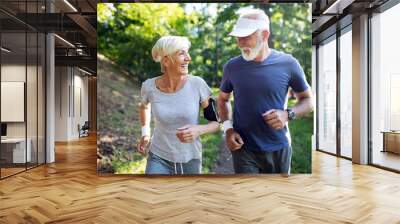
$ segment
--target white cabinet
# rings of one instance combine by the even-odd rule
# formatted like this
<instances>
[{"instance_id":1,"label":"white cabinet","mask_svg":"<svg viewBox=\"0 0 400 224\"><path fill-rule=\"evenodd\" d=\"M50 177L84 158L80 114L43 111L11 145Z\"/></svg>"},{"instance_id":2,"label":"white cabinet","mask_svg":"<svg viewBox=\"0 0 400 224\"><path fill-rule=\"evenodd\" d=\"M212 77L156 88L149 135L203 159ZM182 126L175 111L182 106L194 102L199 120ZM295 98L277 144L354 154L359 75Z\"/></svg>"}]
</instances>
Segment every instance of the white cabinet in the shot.
<instances>
[{"instance_id":1,"label":"white cabinet","mask_svg":"<svg viewBox=\"0 0 400 224\"><path fill-rule=\"evenodd\" d=\"M27 139L26 143L24 138L9 138L5 139L1 140L2 147L4 146L8 147L12 147L12 162L15 163L20 163L31 162L31 156L32 158L31 150L32 142L30 138L27 138ZM25 152L25 145L27 142L27 149ZM27 161L24 160L27 159Z\"/></svg>"}]
</instances>

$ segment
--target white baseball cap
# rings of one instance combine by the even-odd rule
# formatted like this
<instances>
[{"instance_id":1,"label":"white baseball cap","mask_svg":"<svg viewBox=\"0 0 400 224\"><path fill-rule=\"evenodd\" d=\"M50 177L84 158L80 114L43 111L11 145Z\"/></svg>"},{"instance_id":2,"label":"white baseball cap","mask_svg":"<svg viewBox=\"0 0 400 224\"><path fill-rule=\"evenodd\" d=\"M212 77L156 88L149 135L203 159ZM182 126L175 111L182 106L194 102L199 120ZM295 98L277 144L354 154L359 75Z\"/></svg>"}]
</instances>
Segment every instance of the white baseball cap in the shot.
<instances>
[{"instance_id":1,"label":"white baseball cap","mask_svg":"<svg viewBox=\"0 0 400 224\"><path fill-rule=\"evenodd\" d=\"M263 20L252 19L240 17L237 21L233 29L229 34L229 35L237 37L245 37L250 35L256 31L260 29L261 30L269 30L269 21Z\"/></svg>"}]
</instances>

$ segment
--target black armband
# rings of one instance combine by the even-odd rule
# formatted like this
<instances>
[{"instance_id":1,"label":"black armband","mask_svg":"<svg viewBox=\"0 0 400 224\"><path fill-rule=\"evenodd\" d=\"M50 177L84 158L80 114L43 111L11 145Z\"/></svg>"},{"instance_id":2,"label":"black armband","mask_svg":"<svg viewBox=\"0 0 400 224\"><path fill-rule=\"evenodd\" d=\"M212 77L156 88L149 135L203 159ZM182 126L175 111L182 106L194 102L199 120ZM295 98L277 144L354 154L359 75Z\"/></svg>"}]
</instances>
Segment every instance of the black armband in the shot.
<instances>
[{"instance_id":1,"label":"black armband","mask_svg":"<svg viewBox=\"0 0 400 224\"><path fill-rule=\"evenodd\" d=\"M210 96L209 101L209 103L207 107L203 109L203 112L204 118L208 120L209 121L215 121L219 122L219 116L216 107L216 101L212 98Z\"/></svg>"}]
</instances>

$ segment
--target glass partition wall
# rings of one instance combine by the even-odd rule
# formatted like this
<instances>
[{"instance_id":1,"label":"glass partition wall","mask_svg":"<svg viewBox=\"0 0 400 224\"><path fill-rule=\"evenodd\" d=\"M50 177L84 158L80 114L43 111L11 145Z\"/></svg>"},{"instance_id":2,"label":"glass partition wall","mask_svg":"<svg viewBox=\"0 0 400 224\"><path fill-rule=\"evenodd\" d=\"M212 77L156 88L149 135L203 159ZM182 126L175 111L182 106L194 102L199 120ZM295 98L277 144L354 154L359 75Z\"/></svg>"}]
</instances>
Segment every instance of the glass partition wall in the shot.
<instances>
[{"instance_id":1,"label":"glass partition wall","mask_svg":"<svg viewBox=\"0 0 400 224\"><path fill-rule=\"evenodd\" d=\"M45 68L45 34L23 22L19 18L27 13L38 13L43 12L43 1L37 1L32 2L24 1L15 1L12 3L3 0L0 4L0 44L1 48L0 67L1 95L0 104L1 132L2 134L0 148L0 179L4 178L37 166L41 164L45 163ZM12 13L6 10L14 7L17 11Z\"/></svg>"},{"instance_id":2,"label":"glass partition wall","mask_svg":"<svg viewBox=\"0 0 400 224\"><path fill-rule=\"evenodd\" d=\"M1 114L2 135L0 147L1 151L1 177L7 176L26 170L26 158L30 156L30 152L26 153L28 145L26 143L26 112L25 107L26 79L26 45L25 32L18 32L8 33L2 32L1 37L2 54L1 59Z\"/></svg>"},{"instance_id":3,"label":"glass partition wall","mask_svg":"<svg viewBox=\"0 0 400 224\"><path fill-rule=\"evenodd\" d=\"M339 59L340 67L340 155L347 158L352 159L352 38L351 25L341 31L343 32L340 37L340 61Z\"/></svg>"},{"instance_id":4,"label":"glass partition wall","mask_svg":"<svg viewBox=\"0 0 400 224\"><path fill-rule=\"evenodd\" d=\"M398 58L398 54L400 51L400 43L399 45L400 34L396 28L400 19L400 4L398 4L381 13L373 14L371 21L371 77L370 120L371 122L370 131L372 146L370 153L371 163L374 165L393 170L400 171L400 101L399 97L400 93L400 64Z\"/></svg>"},{"instance_id":5,"label":"glass partition wall","mask_svg":"<svg viewBox=\"0 0 400 224\"><path fill-rule=\"evenodd\" d=\"M317 65L317 117L317 150L349 159L352 159L352 27L349 25L320 43L318 44L316 57Z\"/></svg>"},{"instance_id":6,"label":"glass partition wall","mask_svg":"<svg viewBox=\"0 0 400 224\"><path fill-rule=\"evenodd\" d=\"M336 154L336 131L337 133L336 124L336 76L337 78L336 69L336 36L333 36L319 45L318 50L318 114L318 146L319 150L334 154Z\"/></svg>"}]
</instances>

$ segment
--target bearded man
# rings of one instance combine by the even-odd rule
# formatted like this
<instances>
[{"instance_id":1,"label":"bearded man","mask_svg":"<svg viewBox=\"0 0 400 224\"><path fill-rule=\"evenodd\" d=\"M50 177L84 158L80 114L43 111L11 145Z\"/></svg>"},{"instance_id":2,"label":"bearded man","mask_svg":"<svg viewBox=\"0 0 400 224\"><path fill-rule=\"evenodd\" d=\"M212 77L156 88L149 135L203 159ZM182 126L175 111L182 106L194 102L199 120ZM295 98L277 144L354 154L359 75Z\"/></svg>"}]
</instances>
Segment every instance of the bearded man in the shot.
<instances>
[{"instance_id":1,"label":"bearded man","mask_svg":"<svg viewBox=\"0 0 400 224\"><path fill-rule=\"evenodd\" d=\"M233 31L228 35L235 36L242 55L230 59L224 66L223 75L218 98L218 110L223 126L227 145L232 154L235 173L279 173L285 176L290 175L290 168L292 152L291 141L287 123L308 113L313 110L312 91L305 77L304 71L297 60L291 55L269 48L268 41L270 35L269 26L269 19L265 12L259 9L253 9L247 11L240 16L235 25ZM287 95L289 87L293 90L297 99L297 104L291 108L287 108ZM233 91L234 101L233 122L231 118L232 111L229 99Z\"/></svg>"}]
</instances>

